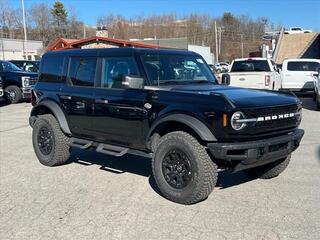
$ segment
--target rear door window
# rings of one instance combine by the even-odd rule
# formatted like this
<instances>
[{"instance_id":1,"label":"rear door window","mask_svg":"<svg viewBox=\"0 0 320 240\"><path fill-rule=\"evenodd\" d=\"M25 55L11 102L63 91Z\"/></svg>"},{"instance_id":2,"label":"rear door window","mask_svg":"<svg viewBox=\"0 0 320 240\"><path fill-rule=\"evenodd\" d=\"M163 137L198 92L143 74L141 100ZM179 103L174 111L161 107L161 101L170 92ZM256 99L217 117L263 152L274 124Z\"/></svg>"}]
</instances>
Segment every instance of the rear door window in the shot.
<instances>
[{"instance_id":1,"label":"rear door window","mask_svg":"<svg viewBox=\"0 0 320 240\"><path fill-rule=\"evenodd\" d=\"M95 78L96 74L97 62L97 58L95 57L71 57L69 61L68 79L72 82L72 85L77 86L93 87L94 85Z\"/></svg>"},{"instance_id":2,"label":"rear door window","mask_svg":"<svg viewBox=\"0 0 320 240\"><path fill-rule=\"evenodd\" d=\"M288 62L288 66L287 67L288 71L317 71L317 70L320 66L320 64L316 62L300 61L290 61L292 62Z\"/></svg>"},{"instance_id":3,"label":"rear door window","mask_svg":"<svg viewBox=\"0 0 320 240\"><path fill-rule=\"evenodd\" d=\"M61 78L63 67L63 57L58 55L49 55L43 57L41 65L41 69L39 78L39 82L52 82L54 83L61 82Z\"/></svg>"},{"instance_id":4,"label":"rear door window","mask_svg":"<svg viewBox=\"0 0 320 240\"><path fill-rule=\"evenodd\" d=\"M242 61L234 61L231 71L232 72L270 72L270 68L267 60L244 60Z\"/></svg>"}]
</instances>

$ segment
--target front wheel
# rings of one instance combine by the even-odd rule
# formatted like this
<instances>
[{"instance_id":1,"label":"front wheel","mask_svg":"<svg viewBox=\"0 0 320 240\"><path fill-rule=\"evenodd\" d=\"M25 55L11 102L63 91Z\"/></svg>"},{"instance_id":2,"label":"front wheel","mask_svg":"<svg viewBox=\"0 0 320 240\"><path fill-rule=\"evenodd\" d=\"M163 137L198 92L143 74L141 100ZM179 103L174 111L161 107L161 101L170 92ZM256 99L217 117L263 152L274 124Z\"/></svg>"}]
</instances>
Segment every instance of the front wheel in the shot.
<instances>
[{"instance_id":1,"label":"front wheel","mask_svg":"<svg viewBox=\"0 0 320 240\"><path fill-rule=\"evenodd\" d=\"M15 104L20 102L22 98L22 93L19 87L18 87L14 85L9 85L11 86L6 87L4 91L6 100L11 103Z\"/></svg>"},{"instance_id":2,"label":"front wheel","mask_svg":"<svg viewBox=\"0 0 320 240\"><path fill-rule=\"evenodd\" d=\"M152 162L153 175L159 189L163 196L172 201L183 204L193 204L207 198L212 191L217 181L217 166L211 159L203 146L192 136L185 132L177 131L164 135L159 141Z\"/></svg>"},{"instance_id":3,"label":"front wheel","mask_svg":"<svg viewBox=\"0 0 320 240\"><path fill-rule=\"evenodd\" d=\"M245 170L245 171L249 176L257 178L266 179L270 179L276 177L286 169L290 162L291 156L292 155L288 155L286 158L261 166L250 169Z\"/></svg>"}]
</instances>

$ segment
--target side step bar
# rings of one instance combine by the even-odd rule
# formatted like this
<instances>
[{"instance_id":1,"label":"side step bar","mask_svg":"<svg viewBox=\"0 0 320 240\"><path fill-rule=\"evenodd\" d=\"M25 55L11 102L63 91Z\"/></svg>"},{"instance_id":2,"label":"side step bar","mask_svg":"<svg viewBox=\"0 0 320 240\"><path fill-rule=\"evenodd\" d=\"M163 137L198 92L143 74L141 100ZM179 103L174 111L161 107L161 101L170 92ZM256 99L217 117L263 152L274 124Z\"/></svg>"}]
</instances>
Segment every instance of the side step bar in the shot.
<instances>
[{"instance_id":1,"label":"side step bar","mask_svg":"<svg viewBox=\"0 0 320 240\"><path fill-rule=\"evenodd\" d=\"M77 147L83 149L87 149L93 145L93 141L84 140L84 139L75 138L71 138L71 141L70 146L75 147Z\"/></svg>"},{"instance_id":2,"label":"side step bar","mask_svg":"<svg viewBox=\"0 0 320 240\"><path fill-rule=\"evenodd\" d=\"M130 149L117 146L106 144L104 144L100 143L97 148L96 150L97 152L105 154L110 155L117 157L120 157L124 155L128 152L128 150Z\"/></svg>"},{"instance_id":3,"label":"side step bar","mask_svg":"<svg viewBox=\"0 0 320 240\"><path fill-rule=\"evenodd\" d=\"M152 157L152 154L150 153L118 146L114 145L99 143L96 142L83 139L75 138L71 138L71 141L70 146L82 149L87 149L91 147L95 148L96 151L100 153L109 155L117 157L120 157L126 154L131 154L140 156L145 157Z\"/></svg>"}]
</instances>

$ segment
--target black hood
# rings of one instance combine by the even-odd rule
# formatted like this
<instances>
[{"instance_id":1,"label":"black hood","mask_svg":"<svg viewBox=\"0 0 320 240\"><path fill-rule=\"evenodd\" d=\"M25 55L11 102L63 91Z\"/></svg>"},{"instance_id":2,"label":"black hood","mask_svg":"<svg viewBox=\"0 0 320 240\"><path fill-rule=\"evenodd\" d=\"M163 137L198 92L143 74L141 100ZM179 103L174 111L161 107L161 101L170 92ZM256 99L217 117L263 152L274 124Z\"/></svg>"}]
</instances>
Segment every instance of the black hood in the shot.
<instances>
[{"instance_id":1,"label":"black hood","mask_svg":"<svg viewBox=\"0 0 320 240\"><path fill-rule=\"evenodd\" d=\"M10 72L12 73L19 76L28 76L34 78L34 77L38 77L38 73L29 72L23 71L14 71Z\"/></svg>"},{"instance_id":2,"label":"black hood","mask_svg":"<svg viewBox=\"0 0 320 240\"><path fill-rule=\"evenodd\" d=\"M165 89L173 91L186 92L198 94L217 95L221 94L226 98L237 108L250 108L276 106L290 105L299 103L298 98L288 93L275 91L263 90L250 89L235 87L231 87L223 85L209 84L195 84L193 85L181 85L160 87L160 89Z\"/></svg>"}]
</instances>

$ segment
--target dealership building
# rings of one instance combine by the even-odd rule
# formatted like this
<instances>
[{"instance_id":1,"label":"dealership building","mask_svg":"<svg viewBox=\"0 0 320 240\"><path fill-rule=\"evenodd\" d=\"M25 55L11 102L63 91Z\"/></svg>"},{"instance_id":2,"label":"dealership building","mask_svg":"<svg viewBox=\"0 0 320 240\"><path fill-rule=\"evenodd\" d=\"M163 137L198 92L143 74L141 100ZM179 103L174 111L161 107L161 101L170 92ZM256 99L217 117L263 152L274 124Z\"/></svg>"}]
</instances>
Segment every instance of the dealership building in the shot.
<instances>
[{"instance_id":1,"label":"dealership building","mask_svg":"<svg viewBox=\"0 0 320 240\"><path fill-rule=\"evenodd\" d=\"M31 60L35 60L39 59L43 52L43 45L42 41L38 41L30 40L25 41L21 39L16 39L0 38L0 60L20 60L24 59Z\"/></svg>"}]
</instances>

